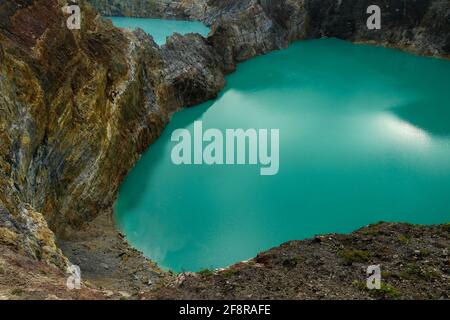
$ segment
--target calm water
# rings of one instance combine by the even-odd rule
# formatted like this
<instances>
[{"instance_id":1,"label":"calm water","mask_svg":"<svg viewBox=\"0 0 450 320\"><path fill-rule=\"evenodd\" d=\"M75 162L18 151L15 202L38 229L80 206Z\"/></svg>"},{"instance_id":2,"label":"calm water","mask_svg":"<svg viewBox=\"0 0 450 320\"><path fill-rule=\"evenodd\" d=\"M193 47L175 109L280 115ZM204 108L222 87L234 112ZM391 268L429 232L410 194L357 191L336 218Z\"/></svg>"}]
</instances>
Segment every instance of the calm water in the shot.
<instances>
[{"instance_id":1,"label":"calm water","mask_svg":"<svg viewBox=\"0 0 450 320\"><path fill-rule=\"evenodd\" d=\"M162 266L176 271L220 267L253 257L259 252L293 239L301 239L324 233L352 231L360 227L383 220L427 224L450 222L450 61L415 56L389 49L358 45L328 39L298 42L288 49L253 59L238 66L238 71L227 78L228 86L215 101L177 113L161 137L142 158L123 184L116 206L117 221L131 243ZM275 176L260 176L257 166L174 166L171 161L171 133L178 128L192 129L194 120L202 120L205 128L280 128L280 173Z\"/></svg>"},{"instance_id":2,"label":"calm water","mask_svg":"<svg viewBox=\"0 0 450 320\"><path fill-rule=\"evenodd\" d=\"M209 34L209 28L200 22L192 21L169 20L141 18L117 17L104 17L108 19L111 19L114 25L121 28L125 28L133 30L138 28L142 29L153 37L155 42L159 45L166 43L166 38L176 32L181 34L194 33L198 33L205 37Z\"/></svg>"}]
</instances>

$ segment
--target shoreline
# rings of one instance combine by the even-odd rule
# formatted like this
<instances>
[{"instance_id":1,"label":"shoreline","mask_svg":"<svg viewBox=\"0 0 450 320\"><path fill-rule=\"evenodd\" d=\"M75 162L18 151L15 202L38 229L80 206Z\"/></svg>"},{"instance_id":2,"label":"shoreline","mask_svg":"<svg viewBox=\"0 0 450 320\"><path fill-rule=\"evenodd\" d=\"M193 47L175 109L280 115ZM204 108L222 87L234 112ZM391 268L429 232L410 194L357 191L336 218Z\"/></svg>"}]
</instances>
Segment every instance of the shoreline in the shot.
<instances>
[{"instance_id":1,"label":"shoreline","mask_svg":"<svg viewBox=\"0 0 450 320\"><path fill-rule=\"evenodd\" d=\"M450 56L437 56L432 54L428 55L422 54L412 51L411 47L402 47L386 44L388 43L380 43L360 41L355 41L339 39L337 40L344 41L349 44L373 46L382 48L386 48L399 51L407 54L419 57L429 58L444 59L446 60L450 58ZM419 227L434 226L427 224L417 224L406 222L392 222L392 224L396 224L401 225L406 224ZM163 274L178 275L185 273L186 272L176 272L172 270L160 270ZM373 225L375 225L378 223L374 223L357 229L345 234L337 233L336 234L346 235L354 233L363 228L366 228ZM219 268L216 270L226 270L232 268L234 265L243 263L246 261L239 261L231 265L223 268ZM310 41L321 40L319 39L300 39L290 43L288 47L296 43L303 41ZM186 108L181 108L171 113L170 120L176 112L184 110ZM305 241L309 239L292 239L289 241ZM142 253L140 253L144 258L153 263L156 263L150 258L144 257ZM198 274L202 271L196 272L192 272L187 272L187 274ZM443 223L437 226L444 226L448 221L444 221ZM156 142L159 137L147 148L151 148L152 144ZM188 108L195 108L199 105L195 105ZM275 246L274 248L278 248L284 244L280 244L279 246ZM278 51L284 50L288 48L286 48L275 50ZM131 245L128 245L135 250L138 250ZM120 230L115 230L120 234L121 234ZM256 56L249 59L257 58L259 56ZM323 234L317 235L319 238ZM268 54L276 51L272 51L267 53ZM253 260L255 258L251 258L249 261ZM122 238L126 239L126 235ZM245 63L247 60L240 63ZM237 71L233 71L231 74ZM237 66L240 64L239 62ZM147 151L146 149L144 153ZM266 251L270 251L270 249Z\"/></svg>"},{"instance_id":2,"label":"shoreline","mask_svg":"<svg viewBox=\"0 0 450 320\"><path fill-rule=\"evenodd\" d=\"M0 273L18 274L16 284L12 285L0 280L0 299L98 299L102 300L183 299L247 299L258 300L287 299L291 300L320 299L450 299L450 224L434 225L418 225L403 223L376 223L347 234L326 234L303 240L293 240L262 252L250 260L236 263L223 269L176 273L162 270L154 263L128 244L122 234L116 230L109 212L105 212L83 229L74 232L59 240L58 244L72 261L80 263L83 289L70 291L65 286L67 275L55 268L29 261L16 254L0 254ZM367 265L381 265L382 277L382 289L370 291L365 286ZM38 266L40 271L35 270L31 273L24 271Z\"/></svg>"},{"instance_id":3,"label":"shoreline","mask_svg":"<svg viewBox=\"0 0 450 320\"><path fill-rule=\"evenodd\" d=\"M166 271L159 268L155 262L143 256L143 254L132 246L126 241L126 236L121 233L113 221L113 207L108 214L112 217L109 224L105 224L101 215L92 222L88 223L87 230L91 229L91 227L98 228L106 227L108 234L112 226L119 239L123 240L123 245L122 250L127 250L131 249L135 253L138 260L142 259L151 265L150 270L158 274L150 281L151 285L143 281L144 287L155 293L154 287L159 288L160 283L164 283L170 287L176 286L185 281L187 276L195 279L207 270L196 272L173 272L171 269ZM356 40L335 38L337 39L358 45L367 45L387 48L403 52L417 56L450 60L450 55L442 55L430 52L423 52L416 47L413 43L408 45L398 45L387 42L380 42L364 40ZM189 20L177 17L175 18L153 17L137 17L130 15L124 16L116 15L113 17L118 17L146 19L165 19L177 21L197 21L205 24L205 26L211 27L199 19L191 19ZM68 250L76 250L78 243L69 237L65 242L57 241L57 243L64 243L61 248L66 257ZM212 274L218 275L218 273L233 269L236 266L252 263L257 257L245 261L237 262L227 267L214 270ZM285 47L266 52L249 58L250 59L267 54L274 51L284 50L293 44L300 41L317 40L322 38L302 38L293 40ZM401 222L395 222L391 225L409 225L420 228L429 226L445 227L449 223L445 223L438 225L432 225L412 224ZM258 255L280 248L291 242L296 242L309 241L312 239L297 240L293 240L262 252ZM370 228L384 222L380 222L357 229L347 234L332 234L342 236L351 235L363 229ZM95 272L88 275L88 281L100 284L102 280L95 279ZM114 237L111 233L104 244L109 244L111 240L114 243ZM322 235L317 235L314 239L328 236L327 233ZM80 230L74 232L75 235L84 233L84 231ZM185 108L181 108L172 112L169 121L173 114ZM225 75L234 73L237 70L233 70ZM144 152L149 149L154 142L152 142ZM73 257L78 255L69 254L68 257ZM127 285L122 290L130 289ZM207 41L209 37L204 37L199 35ZM142 295L142 292L133 294ZM190 107L193 108L198 107L195 105ZM83 258L82 254L78 259ZM150 294L151 299L154 294ZM95 238L91 241L97 241ZM155 141L160 138L158 136ZM224 89L222 88L219 93ZM97 270L96 272L102 273ZM206 102L204 101L198 104Z\"/></svg>"}]
</instances>

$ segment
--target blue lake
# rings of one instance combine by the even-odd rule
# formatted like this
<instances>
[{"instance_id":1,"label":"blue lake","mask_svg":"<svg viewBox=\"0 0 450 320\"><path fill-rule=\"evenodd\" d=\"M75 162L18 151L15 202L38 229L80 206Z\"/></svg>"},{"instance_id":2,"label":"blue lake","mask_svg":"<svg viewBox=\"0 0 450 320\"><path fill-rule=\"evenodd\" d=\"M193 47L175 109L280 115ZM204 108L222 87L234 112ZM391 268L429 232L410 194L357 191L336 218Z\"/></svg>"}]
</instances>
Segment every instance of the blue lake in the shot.
<instances>
[{"instance_id":1,"label":"blue lake","mask_svg":"<svg viewBox=\"0 0 450 320\"><path fill-rule=\"evenodd\" d=\"M108 16L104 18L112 20L113 24L117 27L133 30L140 28L153 37L155 42L159 45L163 45L166 41L166 38L170 36L175 32L179 33L183 35L189 33L198 33L206 38L210 29L200 22L194 21L167 20L161 19L136 18L122 17L110 17Z\"/></svg>"},{"instance_id":2,"label":"blue lake","mask_svg":"<svg viewBox=\"0 0 450 320\"><path fill-rule=\"evenodd\" d=\"M317 234L337 232L346 233L372 223L383 221L435 224L450 221L450 61L416 56L390 49L354 44L332 39L297 42L285 50L258 57L239 65L236 73L227 77L227 86L216 100L176 113L161 137L143 156L122 185L115 209L116 220L131 244L164 267L177 271L196 271L207 268L223 267L253 257L258 253L289 240L309 238ZM172 131L182 128L193 130L193 122L201 119L205 128L280 129L280 169L276 176L260 176L258 166L242 166L174 165L171 160L172 149L176 143L171 142Z\"/></svg>"}]
</instances>

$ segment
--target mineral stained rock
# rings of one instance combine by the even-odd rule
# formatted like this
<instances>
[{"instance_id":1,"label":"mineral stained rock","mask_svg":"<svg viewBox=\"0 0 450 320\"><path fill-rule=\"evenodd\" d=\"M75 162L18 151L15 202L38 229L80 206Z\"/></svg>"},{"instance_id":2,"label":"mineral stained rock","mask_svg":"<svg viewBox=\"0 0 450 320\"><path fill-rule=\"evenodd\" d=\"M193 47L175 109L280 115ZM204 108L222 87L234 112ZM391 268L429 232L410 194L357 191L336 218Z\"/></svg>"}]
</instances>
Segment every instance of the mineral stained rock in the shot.
<instances>
[{"instance_id":1,"label":"mineral stained rock","mask_svg":"<svg viewBox=\"0 0 450 320\"><path fill-rule=\"evenodd\" d=\"M109 16L116 16L145 17L172 19L182 19L199 20L204 16L208 0L133 0L129 1L123 0L91 0L89 1L102 15Z\"/></svg>"},{"instance_id":2,"label":"mineral stained rock","mask_svg":"<svg viewBox=\"0 0 450 320\"><path fill-rule=\"evenodd\" d=\"M53 232L62 233L68 228L75 228L92 219L102 210L111 208L120 183L139 156L160 133L168 121L170 114L182 107L192 105L214 97L225 83L216 57L204 38L198 35L183 37L175 35L162 50L146 34L139 30L134 33L119 30L103 19L89 6L82 2L83 21L81 30L69 30L66 26L67 17L61 12L66 2L53 0L13 1L9 0L0 4L0 114L0 243L14 246L31 256L64 266L67 262L55 245Z\"/></svg>"},{"instance_id":3,"label":"mineral stained rock","mask_svg":"<svg viewBox=\"0 0 450 320\"><path fill-rule=\"evenodd\" d=\"M355 41L368 41L380 44L395 46L414 51L421 54L442 55L448 54L450 47L450 3L446 0L344 0L185 0L89 0L102 14L124 16L200 20L211 26L215 26L226 35L227 42L221 44L226 47L234 43L236 51L254 50L259 53L282 47L296 39L326 37L334 37ZM367 8L372 5L378 5L382 13L382 30L369 30L366 24L368 16Z\"/></svg>"}]
</instances>

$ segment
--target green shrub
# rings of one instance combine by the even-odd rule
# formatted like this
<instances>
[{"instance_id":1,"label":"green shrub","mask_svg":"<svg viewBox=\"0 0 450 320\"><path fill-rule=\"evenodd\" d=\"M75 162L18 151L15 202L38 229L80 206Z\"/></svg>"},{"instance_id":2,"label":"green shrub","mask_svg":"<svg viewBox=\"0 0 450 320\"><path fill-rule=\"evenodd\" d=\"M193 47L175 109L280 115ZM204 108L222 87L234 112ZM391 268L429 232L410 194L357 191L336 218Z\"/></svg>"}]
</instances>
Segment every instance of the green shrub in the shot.
<instances>
[{"instance_id":1,"label":"green shrub","mask_svg":"<svg viewBox=\"0 0 450 320\"><path fill-rule=\"evenodd\" d=\"M197 273L200 275L204 277L208 277L214 275L214 272L208 269L205 269Z\"/></svg>"},{"instance_id":2,"label":"green shrub","mask_svg":"<svg viewBox=\"0 0 450 320\"><path fill-rule=\"evenodd\" d=\"M21 289L19 288L15 288L11 290L10 289L10 294L12 295L19 296L23 294L25 292Z\"/></svg>"},{"instance_id":3,"label":"green shrub","mask_svg":"<svg viewBox=\"0 0 450 320\"><path fill-rule=\"evenodd\" d=\"M398 239L401 243L405 245L409 243L410 241L410 237L400 234L398 237Z\"/></svg>"},{"instance_id":4,"label":"green shrub","mask_svg":"<svg viewBox=\"0 0 450 320\"><path fill-rule=\"evenodd\" d=\"M221 274L225 277L230 277L234 275L237 275L239 272L239 270L233 269L228 269L224 271Z\"/></svg>"},{"instance_id":5,"label":"green shrub","mask_svg":"<svg viewBox=\"0 0 450 320\"><path fill-rule=\"evenodd\" d=\"M359 263L368 262L371 256L370 252L363 250L342 250L339 254L346 264Z\"/></svg>"},{"instance_id":6,"label":"green shrub","mask_svg":"<svg viewBox=\"0 0 450 320\"><path fill-rule=\"evenodd\" d=\"M383 283L381 283L381 288L378 290L373 290L376 291L383 296L390 299L396 299L400 297L401 295L400 291L396 288L391 285Z\"/></svg>"}]
</instances>

